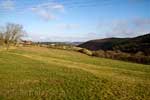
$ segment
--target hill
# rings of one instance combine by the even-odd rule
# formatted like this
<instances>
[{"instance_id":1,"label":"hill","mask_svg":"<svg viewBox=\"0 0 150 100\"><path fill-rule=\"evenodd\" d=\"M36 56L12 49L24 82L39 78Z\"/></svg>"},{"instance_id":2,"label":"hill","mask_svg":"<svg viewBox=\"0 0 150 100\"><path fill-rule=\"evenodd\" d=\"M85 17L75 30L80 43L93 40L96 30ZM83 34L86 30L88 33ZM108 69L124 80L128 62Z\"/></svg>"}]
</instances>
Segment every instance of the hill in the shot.
<instances>
[{"instance_id":1,"label":"hill","mask_svg":"<svg viewBox=\"0 0 150 100\"><path fill-rule=\"evenodd\" d=\"M58 45L67 45L76 46L82 44L82 42L35 42L35 44L40 44L49 45L53 44Z\"/></svg>"},{"instance_id":2,"label":"hill","mask_svg":"<svg viewBox=\"0 0 150 100\"><path fill-rule=\"evenodd\" d=\"M54 49L50 49L42 47L21 47L19 48L14 48L7 51L1 50L0 53L0 100L47 100L106 100L148 100L150 92L150 66L146 65L131 63L120 61L93 57L82 54L77 52L71 51Z\"/></svg>"},{"instance_id":3,"label":"hill","mask_svg":"<svg viewBox=\"0 0 150 100\"><path fill-rule=\"evenodd\" d=\"M79 47L86 48L90 50L95 50L93 51L100 50L120 50L124 52L135 53L139 51L141 51L145 53L147 55L149 54L150 50L150 33L148 34L132 38L107 38L103 39L91 40L79 45Z\"/></svg>"}]
</instances>

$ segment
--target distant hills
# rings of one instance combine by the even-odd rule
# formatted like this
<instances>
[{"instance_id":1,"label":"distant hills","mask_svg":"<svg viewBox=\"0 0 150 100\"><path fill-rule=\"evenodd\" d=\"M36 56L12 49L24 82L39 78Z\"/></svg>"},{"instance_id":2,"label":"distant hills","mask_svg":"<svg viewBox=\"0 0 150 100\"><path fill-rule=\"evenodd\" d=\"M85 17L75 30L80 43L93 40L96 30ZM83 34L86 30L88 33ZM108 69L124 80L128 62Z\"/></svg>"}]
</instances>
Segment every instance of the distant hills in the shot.
<instances>
[{"instance_id":1,"label":"distant hills","mask_svg":"<svg viewBox=\"0 0 150 100\"><path fill-rule=\"evenodd\" d=\"M95 51L100 50L119 50L125 52L131 53L135 53L140 51L146 54L147 55L149 55L150 53L150 33L147 33L149 34L138 36L139 37L129 38L109 38L101 39L91 40L86 42L79 45L77 46L84 48Z\"/></svg>"},{"instance_id":2,"label":"distant hills","mask_svg":"<svg viewBox=\"0 0 150 100\"><path fill-rule=\"evenodd\" d=\"M71 45L76 46L82 44L84 42L36 42L36 43L48 45L52 44L59 45Z\"/></svg>"}]
</instances>

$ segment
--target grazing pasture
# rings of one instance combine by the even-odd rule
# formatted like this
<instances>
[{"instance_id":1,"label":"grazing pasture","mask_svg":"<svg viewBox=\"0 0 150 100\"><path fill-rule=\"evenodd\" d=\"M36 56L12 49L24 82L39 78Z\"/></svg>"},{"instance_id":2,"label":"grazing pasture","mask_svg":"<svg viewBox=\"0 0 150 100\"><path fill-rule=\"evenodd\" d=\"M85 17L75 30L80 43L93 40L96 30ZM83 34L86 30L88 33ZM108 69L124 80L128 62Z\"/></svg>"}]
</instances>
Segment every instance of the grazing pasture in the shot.
<instances>
[{"instance_id":1,"label":"grazing pasture","mask_svg":"<svg viewBox=\"0 0 150 100\"><path fill-rule=\"evenodd\" d=\"M78 52L44 48L45 47L20 47L14 48L8 51L4 50L0 50L0 100L33 100L149 100L150 96L150 65L147 65L131 63L115 60L106 59L102 58L98 58L85 55Z\"/></svg>"}]
</instances>

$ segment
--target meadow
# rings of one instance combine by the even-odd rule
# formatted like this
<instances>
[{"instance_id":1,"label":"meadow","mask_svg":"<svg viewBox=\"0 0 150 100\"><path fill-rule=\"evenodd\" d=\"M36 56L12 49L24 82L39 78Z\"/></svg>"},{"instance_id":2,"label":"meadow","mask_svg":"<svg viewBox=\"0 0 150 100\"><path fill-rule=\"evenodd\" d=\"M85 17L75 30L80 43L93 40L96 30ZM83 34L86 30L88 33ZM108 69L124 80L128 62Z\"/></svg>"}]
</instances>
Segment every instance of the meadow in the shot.
<instances>
[{"instance_id":1,"label":"meadow","mask_svg":"<svg viewBox=\"0 0 150 100\"><path fill-rule=\"evenodd\" d=\"M14 48L7 51L5 50L0 50L0 100L150 100L150 65L146 65L126 62L121 61L117 60L113 60L109 59L92 57L78 52L48 48L40 47L17 47L19 48Z\"/></svg>"}]
</instances>

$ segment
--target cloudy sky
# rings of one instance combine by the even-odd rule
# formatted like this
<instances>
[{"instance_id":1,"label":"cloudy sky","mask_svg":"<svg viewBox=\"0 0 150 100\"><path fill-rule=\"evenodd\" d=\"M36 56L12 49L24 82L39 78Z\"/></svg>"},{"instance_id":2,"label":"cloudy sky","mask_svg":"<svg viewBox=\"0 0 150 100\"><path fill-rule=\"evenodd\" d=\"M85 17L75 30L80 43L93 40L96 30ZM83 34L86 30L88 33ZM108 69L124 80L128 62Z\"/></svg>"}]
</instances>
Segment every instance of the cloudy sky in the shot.
<instances>
[{"instance_id":1,"label":"cloudy sky","mask_svg":"<svg viewBox=\"0 0 150 100\"><path fill-rule=\"evenodd\" d=\"M26 39L30 39L34 41L84 41L92 39L111 37L132 37L144 34L150 32L150 0L0 0L0 26L4 26L7 23L15 23L23 25L24 28L28 34Z\"/></svg>"}]
</instances>

